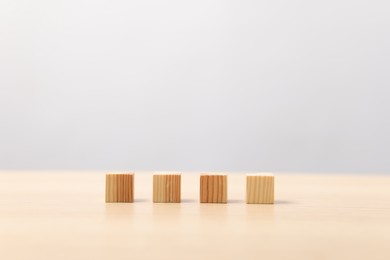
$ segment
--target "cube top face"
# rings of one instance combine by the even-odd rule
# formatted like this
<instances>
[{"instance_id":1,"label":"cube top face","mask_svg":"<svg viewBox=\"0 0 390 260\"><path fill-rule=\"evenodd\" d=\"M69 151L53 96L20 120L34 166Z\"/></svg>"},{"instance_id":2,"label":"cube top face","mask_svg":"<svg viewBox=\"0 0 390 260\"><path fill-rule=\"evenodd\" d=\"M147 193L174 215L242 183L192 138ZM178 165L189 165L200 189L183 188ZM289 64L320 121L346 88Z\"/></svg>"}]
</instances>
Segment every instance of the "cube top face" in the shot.
<instances>
[{"instance_id":1,"label":"cube top face","mask_svg":"<svg viewBox=\"0 0 390 260\"><path fill-rule=\"evenodd\" d=\"M248 174L246 177L247 188L246 195L246 200L247 204L274 204L274 178L273 174L266 173L264 174L261 173L257 174Z\"/></svg>"},{"instance_id":2,"label":"cube top face","mask_svg":"<svg viewBox=\"0 0 390 260\"><path fill-rule=\"evenodd\" d=\"M203 173L199 176L227 176L227 174L225 173Z\"/></svg>"},{"instance_id":3,"label":"cube top face","mask_svg":"<svg viewBox=\"0 0 390 260\"><path fill-rule=\"evenodd\" d=\"M175 172L165 171L161 171L159 172L155 172L153 175L153 176L158 175L181 175L181 172Z\"/></svg>"},{"instance_id":4,"label":"cube top face","mask_svg":"<svg viewBox=\"0 0 390 260\"><path fill-rule=\"evenodd\" d=\"M106 176L106 203L114 203L119 202L126 203L130 203L134 202L134 173L107 173Z\"/></svg>"},{"instance_id":5,"label":"cube top face","mask_svg":"<svg viewBox=\"0 0 390 260\"><path fill-rule=\"evenodd\" d=\"M220 174L216 173L216 174L211 173L209 174L201 174L200 179L200 203L227 203L227 174Z\"/></svg>"},{"instance_id":6,"label":"cube top face","mask_svg":"<svg viewBox=\"0 0 390 260\"><path fill-rule=\"evenodd\" d=\"M105 175L116 176L122 176L127 175L134 176L134 173L132 172L109 172Z\"/></svg>"},{"instance_id":7,"label":"cube top face","mask_svg":"<svg viewBox=\"0 0 390 260\"><path fill-rule=\"evenodd\" d=\"M245 175L250 177L253 176L260 176L265 177L270 176L274 177L274 174L273 173L269 173L265 172L266 173L257 173L247 174Z\"/></svg>"},{"instance_id":8,"label":"cube top face","mask_svg":"<svg viewBox=\"0 0 390 260\"><path fill-rule=\"evenodd\" d=\"M153 203L181 203L181 174L177 172L170 173L166 172L158 172L153 175Z\"/></svg>"}]
</instances>

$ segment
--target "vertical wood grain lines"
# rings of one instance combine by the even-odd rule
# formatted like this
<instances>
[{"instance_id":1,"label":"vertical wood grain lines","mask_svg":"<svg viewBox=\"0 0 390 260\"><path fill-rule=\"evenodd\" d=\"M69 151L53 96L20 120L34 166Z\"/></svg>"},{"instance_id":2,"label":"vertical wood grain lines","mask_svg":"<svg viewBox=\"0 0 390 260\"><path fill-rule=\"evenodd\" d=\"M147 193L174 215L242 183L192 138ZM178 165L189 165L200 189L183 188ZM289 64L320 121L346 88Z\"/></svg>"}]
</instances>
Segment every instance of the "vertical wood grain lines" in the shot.
<instances>
[{"instance_id":1,"label":"vertical wood grain lines","mask_svg":"<svg viewBox=\"0 0 390 260\"><path fill-rule=\"evenodd\" d=\"M227 203L227 175L201 175L200 178L200 202L203 203Z\"/></svg>"},{"instance_id":2,"label":"vertical wood grain lines","mask_svg":"<svg viewBox=\"0 0 390 260\"><path fill-rule=\"evenodd\" d=\"M181 174L153 174L153 202L158 203L181 203Z\"/></svg>"},{"instance_id":3,"label":"vertical wood grain lines","mask_svg":"<svg viewBox=\"0 0 390 260\"><path fill-rule=\"evenodd\" d=\"M260 175L246 175L246 204L274 204L274 176L270 175L264 175L258 174Z\"/></svg>"},{"instance_id":4,"label":"vertical wood grain lines","mask_svg":"<svg viewBox=\"0 0 390 260\"><path fill-rule=\"evenodd\" d=\"M106 174L106 203L122 202L126 202L130 203L134 201L134 173L127 173L123 174Z\"/></svg>"}]
</instances>

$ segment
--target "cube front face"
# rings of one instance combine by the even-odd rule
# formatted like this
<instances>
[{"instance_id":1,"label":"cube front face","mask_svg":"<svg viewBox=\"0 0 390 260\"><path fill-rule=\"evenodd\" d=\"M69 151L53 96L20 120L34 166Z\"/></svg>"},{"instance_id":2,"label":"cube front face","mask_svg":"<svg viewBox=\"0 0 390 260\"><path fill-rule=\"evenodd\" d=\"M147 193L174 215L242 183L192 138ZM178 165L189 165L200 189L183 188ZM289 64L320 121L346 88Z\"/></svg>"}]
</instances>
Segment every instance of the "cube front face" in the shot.
<instances>
[{"instance_id":1,"label":"cube front face","mask_svg":"<svg viewBox=\"0 0 390 260\"><path fill-rule=\"evenodd\" d=\"M153 203L181 203L181 173L169 174L161 174L157 173L153 175Z\"/></svg>"},{"instance_id":2,"label":"cube front face","mask_svg":"<svg viewBox=\"0 0 390 260\"><path fill-rule=\"evenodd\" d=\"M227 175L214 175L210 174L210 175L205 174L200 176L200 202L203 203L227 203Z\"/></svg>"},{"instance_id":3,"label":"cube front face","mask_svg":"<svg viewBox=\"0 0 390 260\"><path fill-rule=\"evenodd\" d=\"M246 204L274 204L274 175L264 175L258 174L260 175L247 175L246 180L247 185L246 190L247 188L246 195Z\"/></svg>"},{"instance_id":4,"label":"cube front face","mask_svg":"<svg viewBox=\"0 0 390 260\"><path fill-rule=\"evenodd\" d=\"M106 174L106 203L130 203L134 202L134 173L125 173L123 174Z\"/></svg>"}]
</instances>

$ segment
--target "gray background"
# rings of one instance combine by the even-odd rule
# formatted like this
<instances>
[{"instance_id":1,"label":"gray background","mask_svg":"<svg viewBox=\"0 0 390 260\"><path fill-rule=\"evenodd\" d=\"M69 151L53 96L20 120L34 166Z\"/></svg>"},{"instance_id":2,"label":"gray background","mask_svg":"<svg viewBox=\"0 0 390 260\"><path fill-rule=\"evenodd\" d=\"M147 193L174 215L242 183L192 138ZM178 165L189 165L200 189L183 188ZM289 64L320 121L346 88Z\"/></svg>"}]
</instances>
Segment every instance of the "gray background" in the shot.
<instances>
[{"instance_id":1,"label":"gray background","mask_svg":"<svg viewBox=\"0 0 390 260\"><path fill-rule=\"evenodd\" d=\"M0 0L0 169L13 169L184 170L390 173L390 116L390 2L370 0L284 1L210 1L112 1L81 0L73 1L8 1Z\"/></svg>"}]
</instances>

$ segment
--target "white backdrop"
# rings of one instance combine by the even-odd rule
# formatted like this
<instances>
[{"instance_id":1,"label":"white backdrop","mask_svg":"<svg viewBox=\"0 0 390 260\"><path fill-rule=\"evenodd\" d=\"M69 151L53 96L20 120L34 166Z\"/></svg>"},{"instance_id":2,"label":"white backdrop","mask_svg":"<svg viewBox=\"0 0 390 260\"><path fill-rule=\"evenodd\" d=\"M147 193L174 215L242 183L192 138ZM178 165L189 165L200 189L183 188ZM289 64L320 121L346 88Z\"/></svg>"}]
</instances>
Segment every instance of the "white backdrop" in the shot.
<instances>
[{"instance_id":1,"label":"white backdrop","mask_svg":"<svg viewBox=\"0 0 390 260\"><path fill-rule=\"evenodd\" d=\"M390 2L373 0L281 1L211 1L162 1L68 0L64 1L38 0L32 1L0 0L0 169L68 169L203 170L236 171L355 172L390 173L390 14Z\"/></svg>"}]
</instances>

